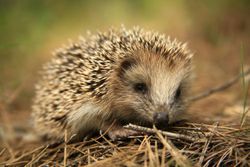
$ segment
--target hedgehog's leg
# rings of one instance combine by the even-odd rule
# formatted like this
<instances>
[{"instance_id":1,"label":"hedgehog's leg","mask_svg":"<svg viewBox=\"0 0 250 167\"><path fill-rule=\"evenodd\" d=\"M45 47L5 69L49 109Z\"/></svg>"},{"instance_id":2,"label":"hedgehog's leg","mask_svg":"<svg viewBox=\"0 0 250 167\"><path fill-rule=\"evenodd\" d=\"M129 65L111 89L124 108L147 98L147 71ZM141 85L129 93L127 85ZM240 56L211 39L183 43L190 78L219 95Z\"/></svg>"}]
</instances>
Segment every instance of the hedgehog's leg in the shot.
<instances>
[{"instance_id":1,"label":"hedgehog's leg","mask_svg":"<svg viewBox=\"0 0 250 167\"><path fill-rule=\"evenodd\" d=\"M123 127L115 129L114 129L110 131L108 131L108 135L111 139L112 140L126 139L127 137L131 136L135 136L140 134L142 134L136 131L131 130L123 128Z\"/></svg>"},{"instance_id":2,"label":"hedgehog's leg","mask_svg":"<svg viewBox=\"0 0 250 167\"><path fill-rule=\"evenodd\" d=\"M127 137L132 136L140 135L143 133L132 130L126 129L122 126L121 125L117 125L113 124L114 125L104 126L102 129L102 131L106 131L108 135L111 139L111 140L115 141L116 140L129 138Z\"/></svg>"}]
</instances>

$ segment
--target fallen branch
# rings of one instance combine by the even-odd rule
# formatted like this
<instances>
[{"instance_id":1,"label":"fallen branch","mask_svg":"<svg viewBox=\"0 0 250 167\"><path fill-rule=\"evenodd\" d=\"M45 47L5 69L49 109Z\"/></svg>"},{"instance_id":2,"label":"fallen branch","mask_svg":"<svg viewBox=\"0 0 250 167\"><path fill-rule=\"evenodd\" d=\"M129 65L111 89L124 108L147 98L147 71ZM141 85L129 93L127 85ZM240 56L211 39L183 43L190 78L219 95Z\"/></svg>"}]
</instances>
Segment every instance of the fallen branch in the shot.
<instances>
[{"instance_id":1,"label":"fallen branch","mask_svg":"<svg viewBox=\"0 0 250 167\"><path fill-rule=\"evenodd\" d=\"M181 134L175 133L174 133L160 130L156 130L160 133L165 136L179 139L183 139L184 140L193 142L199 140L199 139L191 137L192 136L189 136ZM148 134L156 134L156 133L155 129L153 129L149 128L136 125L132 124L127 124L129 125L125 125L124 128L137 131L140 132L142 132Z\"/></svg>"},{"instance_id":2,"label":"fallen branch","mask_svg":"<svg viewBox=\"0 0 250 167\"><path fill-rule=\"evenodd\" d=\"M246 76L250 74L250 69L246 69L248 70L245 70L244 74L239 74L226 82L221 85L218 86L211 89L207 91L205 91L188 99L187 100L187 101L191 101L191 102L199 100L209 96L213 94L224 90L232 86L238 82L242 77L248 77ZM249 78L248 80L250 80Z\"/></svg>"}]
</instances>

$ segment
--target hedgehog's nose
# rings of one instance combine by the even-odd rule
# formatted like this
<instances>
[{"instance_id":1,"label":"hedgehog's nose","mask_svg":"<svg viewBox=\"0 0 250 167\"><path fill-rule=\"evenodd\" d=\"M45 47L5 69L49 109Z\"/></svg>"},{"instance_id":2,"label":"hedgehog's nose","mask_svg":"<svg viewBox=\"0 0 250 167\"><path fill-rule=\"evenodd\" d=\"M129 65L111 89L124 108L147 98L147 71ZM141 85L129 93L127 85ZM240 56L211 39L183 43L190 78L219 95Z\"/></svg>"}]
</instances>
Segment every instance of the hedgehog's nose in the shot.
<instances>
[{"instance_id":1,"label":"hedgehog's nose","mask_svg":"<svg viewBox=\"0 0 250 167\"><path fill-rule=\"evenodd\" d=\"M169 119L168 114L167 112L157 112L156 113L155 112L153 116L154 124L157 125L155 126L159 128L163 127L166 127L168 124Z\"/></svg>"}]
</instances>

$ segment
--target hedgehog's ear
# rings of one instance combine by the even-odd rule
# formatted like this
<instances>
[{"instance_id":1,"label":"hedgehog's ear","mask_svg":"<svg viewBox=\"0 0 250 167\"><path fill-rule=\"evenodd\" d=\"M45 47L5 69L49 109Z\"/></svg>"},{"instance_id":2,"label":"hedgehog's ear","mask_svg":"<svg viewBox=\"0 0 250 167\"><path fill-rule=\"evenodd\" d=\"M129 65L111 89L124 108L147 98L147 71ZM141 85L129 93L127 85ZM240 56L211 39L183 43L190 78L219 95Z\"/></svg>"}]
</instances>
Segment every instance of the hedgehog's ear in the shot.
<instances>
[{"instance_id":1,"label":"hedgehog's ear","mask_svg":"<svg viewBox=\"0 0 250 167\"><path fill-rule=\"evenodd\" d=\"M124 60L123 60L120 65L120 68L125 71L131 68L134 64L134 60L132 58L128 58Z\"/></svg>"},{"instance_id":2,"label":"hedgehog's ear","mask_svg":"<svg viewBox=\"0 0 250 167\"><path fill-rule=\"evenodd\" d=\"M125 72L130 69L135 65L135 60L132 58L127 58L123 60L122 60L119 66L119 70L118 70L119 72L119 76L122 77Z\"/></svg>"}]
</instances>

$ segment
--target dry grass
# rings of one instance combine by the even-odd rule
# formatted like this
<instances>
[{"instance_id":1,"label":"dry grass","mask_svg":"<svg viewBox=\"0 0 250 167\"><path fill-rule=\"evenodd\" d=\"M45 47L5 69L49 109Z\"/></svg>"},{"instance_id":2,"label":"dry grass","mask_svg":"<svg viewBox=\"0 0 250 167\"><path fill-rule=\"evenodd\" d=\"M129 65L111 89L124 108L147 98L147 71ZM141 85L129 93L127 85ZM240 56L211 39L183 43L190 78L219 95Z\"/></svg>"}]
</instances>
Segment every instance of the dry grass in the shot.
<instances>
[{"instance_id":1,"label":"dry grass","mask_svg":"<svg viewBox=\"0 0 250 167\"><path fill-rule=\"evenodd\" d=\"M142 136L138 136L130 137L129 139L120 141L111 141L104 136L95 137L87 141L69 144L67 144L67 152L65 152L66 143L40 146L20 154L20 152L15 152L13 158L11 158L11 154L5 149L0 149L0 157L1 161L0 165L15 166L41 166L45 165L68 166L80 166L84 165L93 166L167 166L175 165L180 166L250 166L250 125L245 125L244 128L240 128L240 126L210 125L190 123L181 123L168 130L174 133L181 134L197 139L196 141L182 140L177 137L167 137L163 135L159 131L155 130L155 134L150 134Z\"/></svg>"}]
</instances>

